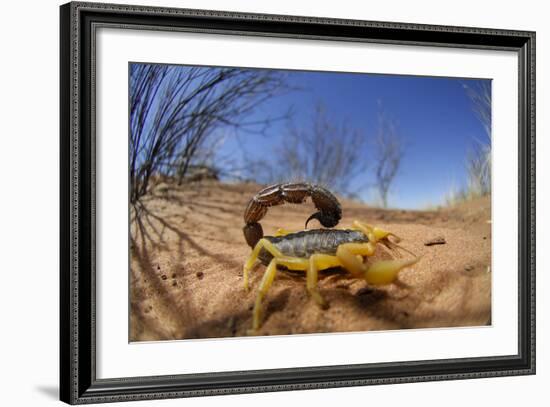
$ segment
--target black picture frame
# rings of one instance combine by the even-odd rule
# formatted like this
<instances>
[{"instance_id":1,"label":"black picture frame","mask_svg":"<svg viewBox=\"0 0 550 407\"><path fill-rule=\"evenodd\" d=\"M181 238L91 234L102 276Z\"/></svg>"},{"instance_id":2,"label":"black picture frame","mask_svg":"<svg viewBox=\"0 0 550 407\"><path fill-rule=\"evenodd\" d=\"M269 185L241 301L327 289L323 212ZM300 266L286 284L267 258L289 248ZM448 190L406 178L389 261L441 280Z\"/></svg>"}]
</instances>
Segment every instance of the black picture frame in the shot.
<instances>
[{"instance_id":1,"label":"black picture frame","mask_svg":"<svg viewBox=\"0 0 550 407\"><path fill-rule=\"evenodd\" d=\"M60 297L60 399L67 403L76 404L304 389L531 374L535 374L535 32L427 25L274 15L73 2L60 6ZM294 368L283 369L104 379L96 379L95 306L95 125L94 121L95 103L94 37L96 27L113 26L136 30L165 30L341 41L350 41L492 50L517 51L519 63L519 164L518 173L519 231L518 296L519 300L518 353L513 355L436 360Z\"/></svg>"}]
</instances>

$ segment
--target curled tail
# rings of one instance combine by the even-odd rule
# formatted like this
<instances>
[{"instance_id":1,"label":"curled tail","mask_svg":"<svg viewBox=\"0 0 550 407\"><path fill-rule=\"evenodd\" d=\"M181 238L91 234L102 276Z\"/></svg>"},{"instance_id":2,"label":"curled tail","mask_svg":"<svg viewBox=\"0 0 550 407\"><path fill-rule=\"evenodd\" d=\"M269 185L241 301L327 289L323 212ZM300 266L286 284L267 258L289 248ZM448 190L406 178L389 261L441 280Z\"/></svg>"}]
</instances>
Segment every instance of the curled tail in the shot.
<instances>
[{"instance_id":1,"label":"curled tail","mask_svg":"<svg viewBox=\"0 0 550 407\"><path fill-rule=\"evenodd\" d=\"M243 230L246 242L250 247L254 247L259 240L263 237L263 230L259 221L266 215L268 207L288 203L301 204L310 196L313 203L318 211L311 215L306 221L305 225L306 229L309 221L316 218L323 226L328 228L336 226L341 219L342 213L340 204L336 197L328 190L320 186L307 183L284 183L269 186L261 190L251 198L245 210L244 215L245 226Z\"/></svg>"}]
</instances>

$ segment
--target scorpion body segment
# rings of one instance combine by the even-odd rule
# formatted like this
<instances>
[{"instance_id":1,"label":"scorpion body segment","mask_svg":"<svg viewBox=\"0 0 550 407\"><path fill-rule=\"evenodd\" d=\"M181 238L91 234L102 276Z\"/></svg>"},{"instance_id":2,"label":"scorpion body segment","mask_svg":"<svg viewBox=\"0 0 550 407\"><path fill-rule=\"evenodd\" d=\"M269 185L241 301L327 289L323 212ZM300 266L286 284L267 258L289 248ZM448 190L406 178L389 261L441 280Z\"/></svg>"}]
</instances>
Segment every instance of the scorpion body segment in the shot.
<instances>
[{"instance_id":1,"label":"scorpion body segment","mask_svg":"<svg viewBox=\"0 0 550 407\"><path fill-rule=\"evenodd\" d=\"M331 255L335 255L339 246L346 243L369 243L368 237L360 231L347 229L311 229L287 234L283 236L266 236L265 238L285 256L303 258L308 258L317 253ZM258 253L258 258L262 264L267 266L274 257L269 251L263 249Z\"/></svg>"},{"instance_id":2,"label":"scorpion body segment","mask_svg":"<svg viewBox=\"0 0 550 407\"><path fill-rule=\"evenodd\" d=\"M341 219L342 213L340 204L335 196L325 188L320 186L307 183L284 183L269 186L261 190L254 196L250 200L245 210L244 215L245 226L243 229L245 239L250 247L254 247L259 240L263 237L263 230L259 222L266 214L269 207L288 203L301 204L310 196L318 211L311 215L305 223L306 227L309 221L316 218L324 227L330 228L336 226Z\"/></svg>"}]
</instances>

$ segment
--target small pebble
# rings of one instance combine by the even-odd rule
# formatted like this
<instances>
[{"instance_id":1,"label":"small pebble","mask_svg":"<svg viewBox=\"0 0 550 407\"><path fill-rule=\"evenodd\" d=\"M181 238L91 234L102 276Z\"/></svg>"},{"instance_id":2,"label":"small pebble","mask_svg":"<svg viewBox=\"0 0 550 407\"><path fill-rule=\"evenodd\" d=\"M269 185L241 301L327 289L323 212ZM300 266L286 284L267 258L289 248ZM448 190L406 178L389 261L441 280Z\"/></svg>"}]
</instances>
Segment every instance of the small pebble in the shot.
<instances>
[{"instance_id":1,"label":"small pebble","mask_svg":"<svg viewBox=\"0 0 550 407\"><path fill-rule=\"evenodd\" d=\"M176 276L176 273L173 273L171 277L172 277L172 279L176 278L177 274Z\"/></svg>"},{"instance_id":2,"label":"small pebble","mask_svg":"<svg viewBox=\"0 0 550 407\"><path fill-rule=\"evenodd\" d=\"M446 244L446 241L444 237L442 236L437 236L437 237L430 239L424 242L424 245L427 246L443 244Z\"/></svg>"},{"instance_id":3,"label":"small pebble","mask_svg":"<svg viewBox=\"0 0 550 407\"><path fill-rule=\"evenodd\" d=\"M177 281L173 281L172 286L177 286Z\"/></svg>"},{"instance_id":4,"label":"small pebble","mask_svg":"<svg viewBox=\"0 0 550 407\"><path fill-rule=\"evenodd\" d=\"M196 275L198 279L202 279L204 277L204 273L202 271L198 271L196 274Z\"/></svg>"},{"instance_id":5,"label":"small pebble","mask_svg":"<svg viewBox=\"0 0 550 407\"><path fill-rule=\"evenodd\" d=\"M167 278L168 277L164 274L161 276L162 280L166 280Z\"/></svg>"},{"instance_id":6,"label":"small pebble","mask_svg":"<svg viewBox=\"0 0 550 407\"><path fill-rule=\"evenodd\" d=\"M473 265L468 265L464 267L464 270L467 271L471 271L475 268L474 267Z\"/></svg>"}]
</instances>

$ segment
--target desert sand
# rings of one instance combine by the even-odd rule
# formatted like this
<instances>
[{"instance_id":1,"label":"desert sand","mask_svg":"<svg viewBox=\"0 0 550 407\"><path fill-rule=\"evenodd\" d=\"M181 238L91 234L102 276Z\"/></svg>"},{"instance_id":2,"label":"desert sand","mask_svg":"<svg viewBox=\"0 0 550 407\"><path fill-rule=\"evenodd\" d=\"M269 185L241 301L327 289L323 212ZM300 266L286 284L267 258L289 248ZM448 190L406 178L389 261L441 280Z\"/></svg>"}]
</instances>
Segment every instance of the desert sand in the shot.
<instances>
[{"instance_id":1,"label":"desert sand","mask_svg":"<svg viewBox=\"0 0 550 407\"><path fill-rule=\"evenodd\" d=\"M329 303L328 309L322 309L309 298L305 286L305 275L301 273L279 272L264 302L263 323L257 335L273 335L487 325L491 323L491 250L490 197L485 197L448 208L425 211L385 210L369 207L362 203L342 199L343 217L338 227L349 227L355 218L382 227L403 238L402 246L423 258L415 265L402 271L394 284L373 287L341 270L330 270L322 274L319 284L320 292ZM242 266L250 251L242 235L244 209L248 201L261 187L255 184L226 184L215 181L202 181L182 186L160 183L143 199L139 217L131 208L130 305L130 341L148 341L201 338L244 336L251 326L253 306L257 288L265 267L261 264L251 272L251 291L244 291L242 283ZM286 205L271 208L262 222L265 235L273 234L279 227L291 230L302 230L307 217L315 210L313 204L309 201L302 205ZM374 257L385 258L389 256L383 249ZM318 227L313 220L308 227Z\"/></svg>"}]
</instances>

